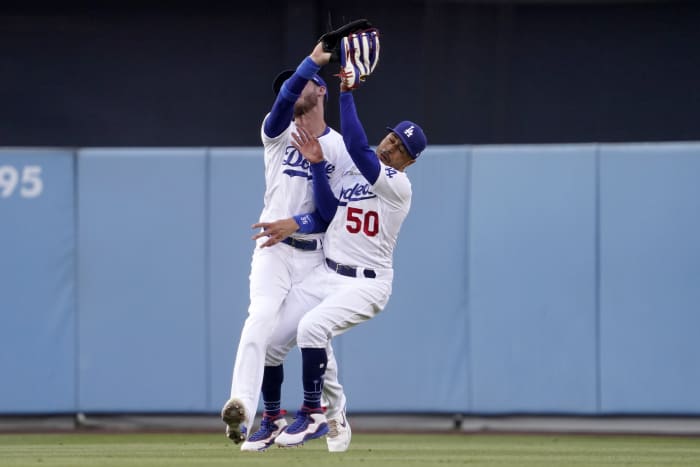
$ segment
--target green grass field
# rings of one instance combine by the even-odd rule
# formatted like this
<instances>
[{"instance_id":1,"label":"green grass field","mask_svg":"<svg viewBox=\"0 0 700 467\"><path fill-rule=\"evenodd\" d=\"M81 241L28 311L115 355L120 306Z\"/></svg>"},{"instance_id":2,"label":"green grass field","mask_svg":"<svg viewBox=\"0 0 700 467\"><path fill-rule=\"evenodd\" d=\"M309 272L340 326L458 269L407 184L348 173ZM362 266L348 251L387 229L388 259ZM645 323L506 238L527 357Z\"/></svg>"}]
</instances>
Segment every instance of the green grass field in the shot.
<instances>
[{"instance_id":1,"label":"green grass field","mask_svg":"<svg viewBox=\"0 0 700 467\"><path fill-rule=\"evenodd\" d=\"M700 466L700 438L667 437L522 435L355 434L349 451L345 453L327 453L324 440L314 440L299 448L272 448L263 453L242 453L221 434L132 434L77 433L73 434L0 434L0 466L78 467L83 466L122 467L183 466L320 466L366 467L381 466L421 467L455 465L488 466Z\"/></svg>"}]
</instances>

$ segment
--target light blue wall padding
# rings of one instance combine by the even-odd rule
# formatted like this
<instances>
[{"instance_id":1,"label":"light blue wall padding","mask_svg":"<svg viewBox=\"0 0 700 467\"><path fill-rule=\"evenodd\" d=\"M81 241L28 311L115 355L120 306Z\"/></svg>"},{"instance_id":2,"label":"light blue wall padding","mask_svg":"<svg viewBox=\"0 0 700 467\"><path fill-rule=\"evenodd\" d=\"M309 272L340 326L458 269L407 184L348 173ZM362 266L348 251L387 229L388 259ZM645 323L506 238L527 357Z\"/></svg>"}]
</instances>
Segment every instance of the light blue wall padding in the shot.
<instances>
[{"instance_id":1,"label":"light blue wall padding","mask_svg":"<svg viewBox=\"0 0 700 467\"><path fill-rule=\"evenodd\" d=\"M473 152L468 262L470 330L466 337L473 363L473 411L480 413L522 412L545 412L596 413L596 408L596 230L596 147L589 145L579 146L512 146L476 147Z\"/></svg>"},{"instance_id":2,"label":"light blue wall padding","mask_svg":"<svg viewBox=\"0 0 700 467\"><path fill-rule=\"evenodd\" d=\"M603 412L700 414L700 145L675 143L652 145L606 145L601 148L601 277L601 408Z\"/></svg>"},{"instance_id":3,"label":"light blue wall padding","mask_svg":"<svg viewBox=\"0 0 700 467\"><path fill-rule=\"evenodd\" d=\"M341 381L349 393L349 408L359 411L401 411L409 408L413 411L448 412L469 410L468 384L469 379L468 327L466 278L468 194L470 175L469 146L428 148L416 163L407 169L413 192L411 209L402 227L394 255L395 269L393 292L386 309L373 319L353 329L342 337Z\"/></svg>"},{"instance_id":4,"label":"light blue wall padding","mask_svg":"<svg viewBox=\"0 0 700 467\"><path fill-rule=\"evenodd\" d=\"M76 408L76 371L75 252L74 159L73 151L56 149L0 149L0 413L73 412Z\"/></svg>"},{"instance_id":5,"label":"light blue wall padding","mask_svg":"<svg viewBox=\"0 0 700 467\"><path fill-rule=\"evenodd\" d=\"M175 411L202 411L207 409L207 373L206 246L206 149L83 149L78 154L79 251L78 272L79 294L79 406L82 411L123 411L146 412Z\"/></svg>"},{"instance_id":6,"label":"light blue wall padding","mask_svg":"<svg viewBox=\"0 0 700 467\"><path fill-rule=\"evenodd\" d=\"M209 160L209 256L209 288L208 292L210 313L209 332L210 372L208 398L208 409L219 411L229 396L232 372L240 332L247 315L249 300L249 278L251 258L254 247L252 224L257 221L263 206L264 182L263 152L261 148L211 149Z\"/></svg>"},{"instance_id":7,"label":"light blue wall padding","mask_svg":"<svg viewBox=\"0 0 700 467\"><path fill-rule=\"evenodd\" d=\"M484 414L700 414L700 343L700 143L632 145L431 146L407 172L413 187L413 204L396 247L394 290L385 312L334 341L351 412L434 412ZM89 148L78 151L0 149L0 240L0 413L127 412L217 412L227 398L238 339L248 308L248 277L253 246L251 226L259 217L264 189L262 149ZM301 400L301 367L297 349L287 360L282 407L295 411ZM42 180L41 196L31 197L36 177ZM19 183L9 190L14 172Z\"/></svg>"}]
</instances>

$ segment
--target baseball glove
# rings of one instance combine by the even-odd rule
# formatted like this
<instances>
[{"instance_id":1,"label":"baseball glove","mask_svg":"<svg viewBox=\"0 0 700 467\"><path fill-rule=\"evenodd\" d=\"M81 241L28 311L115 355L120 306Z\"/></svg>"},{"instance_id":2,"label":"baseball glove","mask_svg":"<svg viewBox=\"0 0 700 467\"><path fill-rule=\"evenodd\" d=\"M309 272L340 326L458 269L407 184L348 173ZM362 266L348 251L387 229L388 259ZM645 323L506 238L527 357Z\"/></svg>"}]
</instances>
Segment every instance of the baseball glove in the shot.
<instances>
[{"instance_id":1,"label":"baseball glove","mask_svg":"<svg viewBox=\"0 0 700 467\"><path fill-rule=\"evenodd\" d=\"M341 39L355 32L373 28L372 24L366 19L357 19L359 20L352 21L334 30L328 32L324 34L319 38L318 42L322 42L324 51L332 53L331 54L330 62L340 62L340 45Z\"/></svg>"},{"instance_id":2,"label":"baseball glove","mask_svg":"<svg viewBox=\"0 0 700 467\"><path fill-rule=\"evenodd\" d=\"M340 69L339 76L345 88L352 89L358 88L374 70L379 60L380 45L379 36L379 31L375 28L372 28L353 33L341 39L340 44Z\"/></svg>"}]
</instances>

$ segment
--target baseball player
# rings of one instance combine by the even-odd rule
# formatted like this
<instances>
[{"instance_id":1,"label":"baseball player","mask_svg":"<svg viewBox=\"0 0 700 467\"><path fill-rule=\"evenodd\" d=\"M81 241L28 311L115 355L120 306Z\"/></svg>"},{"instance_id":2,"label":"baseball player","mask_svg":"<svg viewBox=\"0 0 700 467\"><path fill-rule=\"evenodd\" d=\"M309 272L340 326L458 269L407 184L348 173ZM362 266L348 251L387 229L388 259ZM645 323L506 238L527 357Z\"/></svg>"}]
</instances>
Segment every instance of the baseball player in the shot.
<instances>
[{"instance_id":1,"label":"baseball player","mask_svg":"<svg viewBox=\"0 0 700 467\"><path fill-rule=\"evenodd\" d=\"M415 162L427 145L425 134L419 125L404 120L392 128L374 152L370 147L356 111L351 88L341 77L341 130L345 144L355 165L342 172L340 191L335 191L325 178L317 175L324 173L329 163L317 138L305 126L298 126L293 134L295 148L310 162L317 208L324 219L330 220L323 246L325 261L289 293L281 318L285 324L277 327L268 350L268 362L282 359L295 343L301 348L304 397L303 403L292 424L287 426L274 440L279 446L295 446L333 431L338 423L330 423L320 405L329 357L327 349L332 338L373 317L384 308L391 294L393 275L393 252L401 225L409 211L411 199L411 186L404 170ZM261 223L263 230L256 237L270 236L269 242L273 244L286 234L287 219L270 223ZM327 63L330 56L317 47L313 52L321 55L320 63ZM287 322L299 321L295 332Z\"/></svg>"},{"instance_id":2,"label":"baseball player","mask_svg":"<svg viewBox=\"0 0 700 467\"><path fill-rule=\"evenodd\" d=\"M307 56L295 70L280 74L273 86L278 95L270 111L263 120L261 134L264 150L266 191L264 197L264 206L259 219L260 223L279 218L289 218L296 232L278 244L269 245L258 236L252 257L250 279L250 302L247 318L242 329L233 370L230 397L222 409L221 417L226 425L226 434L236 444L243 442L241 450L258 450L259 443L245 442L256 413L263 377L272 382L272 390L262 386L263 393L267 392L263 425L272 440L287 423L280 409L279 387L283 377L282 364L265 366L265 356L269 341L280 314L280 308L291 288L324 260L322 250L323 232L327 224L315 210L309 165L292 143L292 135L300 125L319 143L327 159L323 172L316 175L324 178L332 186L337 185L343 172L352 164L340 134L328 126L324 119L324 105L327 89L326 83L317 73L321 66L316 56ZM344 407L345 397L335 375L335 362L329 347L328 403L332 407ZM263 224L253 224L256 229Z\"/></svg>"}]
</instances>

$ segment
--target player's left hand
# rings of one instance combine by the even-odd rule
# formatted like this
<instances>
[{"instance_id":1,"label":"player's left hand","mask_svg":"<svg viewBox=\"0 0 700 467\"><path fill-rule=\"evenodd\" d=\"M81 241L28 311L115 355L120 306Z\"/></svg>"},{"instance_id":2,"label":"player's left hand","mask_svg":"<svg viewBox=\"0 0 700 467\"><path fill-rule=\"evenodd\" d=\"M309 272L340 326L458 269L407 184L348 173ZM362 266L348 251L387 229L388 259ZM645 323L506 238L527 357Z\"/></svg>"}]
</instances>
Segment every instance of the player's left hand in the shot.
<instances>
[{"instance_id":1,"label":"player's left hand","mask_svg":"<svg viewBox=\"0 0 700 467\"><path fill-rule=\"evenodd\" d=\"M252 237L253 241L266 236L269 237L267 241L260 245L261 248L272 246L278 243L298 230L299 226L293 218L289 218L270 222L261 222L251 225L254 229L259 228L264 229Z\"/></svg>"},{"instance_id":2,"label":"player's left hand","mask_svg":"<svg viewBox=\"0 0 700 467\"><path fill-rule=\"evenodd\" d=\"M311 163L317 163L323 161L323 154L321 146L317 138L312 135L304 128L298 125L296 132L292 132L293 141L290 143L301 153L303 157Z\"/></svg>"}]
</instances>

